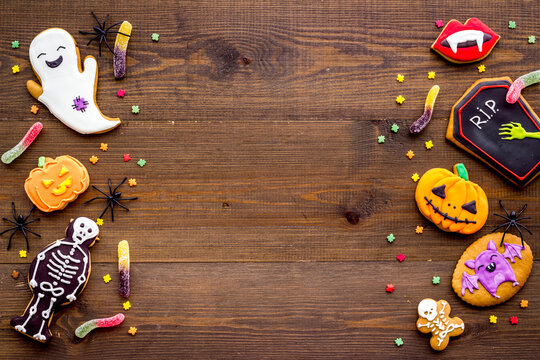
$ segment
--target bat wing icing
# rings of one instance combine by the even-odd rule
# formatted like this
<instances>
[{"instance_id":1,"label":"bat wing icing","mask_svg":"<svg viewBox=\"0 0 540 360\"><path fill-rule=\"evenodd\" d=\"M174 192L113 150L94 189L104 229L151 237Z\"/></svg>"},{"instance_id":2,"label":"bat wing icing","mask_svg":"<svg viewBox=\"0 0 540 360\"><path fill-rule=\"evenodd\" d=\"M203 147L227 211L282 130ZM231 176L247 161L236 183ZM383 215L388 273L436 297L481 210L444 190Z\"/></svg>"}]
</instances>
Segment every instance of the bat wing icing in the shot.
<instances>
[{"instance_id":1,"label":"bat wing icing","mask_svg":"<svg viewBox=\"0 0 540 360\"><path fill-rule=\"evenodd\" d=\"M516 263L514 258L517 257L522 260L522 257L521 252L524 248L520 245L505 243L504 244L505 248L505 252L503 254L504 257L509 259L512 263Z\"/></svg>"},{"instance_id":2,"label":"bat wing icing","mask_svg":"<svg viewBox=\"0 0 540 360\"><path fill-rule=\"evenodd\" d=\"M470 275L465 272L463 272L462 279L462 283L461 290L462 296L465 296L465 290L468 289L471 293L471 295L474 291L474 289L479 289L478 282L478 276L474 275Z\"/></svg>"}]
</instances>

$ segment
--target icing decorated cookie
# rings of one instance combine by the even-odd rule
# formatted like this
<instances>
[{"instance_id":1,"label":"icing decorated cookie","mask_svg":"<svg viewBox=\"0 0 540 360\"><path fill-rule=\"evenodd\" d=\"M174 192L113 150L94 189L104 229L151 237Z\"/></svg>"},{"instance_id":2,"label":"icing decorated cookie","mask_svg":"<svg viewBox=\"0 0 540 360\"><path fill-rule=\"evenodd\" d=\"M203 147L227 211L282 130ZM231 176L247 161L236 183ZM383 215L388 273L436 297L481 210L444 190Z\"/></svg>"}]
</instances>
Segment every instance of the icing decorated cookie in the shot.
<instances>
[{"instance_id":1,"label":"icing decorated cookie","mask_svg":"<svg viewBox=\"0 0 540 360\"><path fill-rule=\"evenodd\" d=\"M48 158L42 168L36 168L32 170L25 182L25 190L29 198L36 206L40 210L44 212L50 212L63 209L71 202L87 189L90 181L88 172L84 165L76 159L68 155L64 155L53 159Z\"/></svg>"},{"instance_id":2,"label":"icing decorated cookie","mask_svg":"<svg viewBox=\"0 0 540 360\"><path fill-rule=\"evenodd\" d=\"M98 227L95 222L85 217L79 217L70 223L66 231L66 237L47 246L37 254L30 266L28 278L30 288L33 292L33 296L23 315L12 318L11 325L17 331L41 342L47 342L52 336L49 327L54 312L64 305L71 303L83 290L90 276L91 268L89 248L93 245L99 232Z\"/></svg>"},{"instance_id":3,"label":"icing decorated cookie","mask_svg":"<svg viewBox=\"0 0 540 360\"><path fill-rule=\"evenodd\" d=\"M480 238L466 249L458 262L453 274L452 286L457 295L466 302L475 306L490 306L502 303L510 299L523 287L531 272L533 261L533 257L530 247L525 243L522 247L522 240L518 237L511 234L506 234L503 241L503 233L493 233Z\"/></svg>"},{"instance_id":4,"label":"icing decorated cookie","mask_svg":"<svg viewBox=\"0 0 540 360\"><path fill-rule=\"evenodd\" d=\"M102 114L95 101L98 77L98 67L95 57L87 56L84 60L84 72L81 66L80 53L74 38L65 30L58 28L50 28L37 35L30 44L29 55L33 69L41 85L31 80L27 81L27 88L32 96L47 106L51 113L67 126L82 134L102 133L113 129L121 123L120 119L107 117Z\"/></svg>"},{"instance_id":5,"label":"icing decorated cookie","mask_svg":"<svg viewBox=\"0 0 540 360\"><path fill-rule=\"evenodd\" d=\"M464 329L464 321L457 317L450 317L451 308L447 301L443 300L436 301L427 297L421 301L418 306L418 313L419 317L416 323L416 326L419 331L425 334L431 333L430 345L434 350L441 351L447 347L450 337L454 337L463 333Z\"/></svg>"},{"instance_id":6,"label":"icing decorated cookie","mask_svg":"<svg viewBox=\"0 0 540 360\"><path fill-rule=\"evenodd\" d=\"M468 63L481 60L487 57L501 37L494 32L486 25L477 18L470 18L463 24L456 20L451 20L444 28L431 47L434 50L449 61L456 63Z\"/></svg>"},{"instance_id":7,"label":"icing decorated cookie","mask_svg":"<svg viewBox=\"0 0 540 360\"><path fill-rule=\"evenodd\" d=\"M540 171L540 120L524 98L520 95L515 103L507 103L506 96L512 81L507 76L502 78L482 79L476 81L454 105L451 112L446 137L458 146L481 160L518 187L523 187L533 180Z\"/></svg>"},{"instance_id":8,"label":"icing decorated cookie","mask_svg":"<svg viewBox=\"0 0 540 360\"><path fill-rule=\"evenodd\" d=\"M420 178L416 189L415 198L420 212L429 220L442 230L450 232L457 232L463 234L471 234L481 229L487 220L488 214L488 205L487 196L480 186L470 181L465 166L457 163L454 167L454 173L442 168L435 168L428 171Z\"/></svg>"}]
</instances>

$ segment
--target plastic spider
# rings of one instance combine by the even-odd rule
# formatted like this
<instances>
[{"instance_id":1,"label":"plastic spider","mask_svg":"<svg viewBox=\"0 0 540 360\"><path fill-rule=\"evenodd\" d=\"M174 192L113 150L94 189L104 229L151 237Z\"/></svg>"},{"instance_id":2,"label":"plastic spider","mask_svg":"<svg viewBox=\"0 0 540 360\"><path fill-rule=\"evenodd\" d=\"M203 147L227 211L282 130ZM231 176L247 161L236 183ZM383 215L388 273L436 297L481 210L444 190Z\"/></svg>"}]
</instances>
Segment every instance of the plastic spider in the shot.
<instances>
[{"instance_id":1,"label":"plastic spider","mask_svg":"<svg viewBox=\"0 0 540 360\"><path fill-rule=\"evenodd\" d=\"M9 219L4 217L3 220L7 221L15 225L15 226L4 231L0 233L0 236L7 232L12 231L9 241L8 245L7 250L10 250L12 239L15 233L21 231L25 238L28 251L29 249L29 243L26 231L33 234L38 237L42 237L40 235L27 228L26 225L36 221L40 221L40 218L32 219L34 220L27 221L30 216L35 208L33 205L26 217L25 218L22 214L16 215L15 206L12 201L12 215L14 220Z\"/></svg>"},{"instance_id":2,"label":"plastic spider","mask_svg":"<svg viewBox=\"0 0 540 360\"><path fill-rule=\"evenodd\" d=\"M111 184L111 179L108 179L109 193L111 194L108 194L96 187L97 186L92 185L92 187L101 193L106 196L99 196L89 200L84 203L87 204L97 199L103 199L107 200L107 205L106 207L99 217L101 219L109 207L111 208L111 218L114 223L114 208L115 204L128 211L130 210L124 205L119 202L122 200L135 200L139 197L125 198L121 198L122 193L116 190L127 180L126 176L113 190Z\"/></svg>"},{"instance_id":3,"label":"plastic spider","mask_svg":"<svg viewBox=\"0 0 540 360\"><path fill-rule=\"evenodd\" d=\"M506 226L506 229L504 231L500 246L504 245L503 244L504 238L508 230L513 226L517 229L520 235L521 240L522 244L522 247L526 247L524 245L523 235L519 227L520 226L526 230L532 235L532 232L525 226L518 222L527 219L531 219L531 217L519 217L525 210L527 206L526 203L517 215L515 211L508 212L506 208L503 205L501 200L498 201L500 205L506 213L506 216L497 214L493 215L498 216L508 221L499 226L494 229L494 231L498 229Z\"/></svg>"},{"instance_id":4,"label":"plastic spider","mask_svg":"<svg viewBox=\"0 0 540 360\"><path fill-rule=\"evenodd\" d=\"M106 36L107 34L112 33L121 34L130 37L130 35L117 31L109 30L114 27L122 23L122 22L115 23L107 28L105 28L105 24L107 20L109 15L108 14L102 24L97 17L93 11L91 13L97 22L99 26L93 26L93 32L79 31L82 35L96 35L87 43L87 47L93 41L99 38L99 56L101 56L101 46L103 41L110 51L114 54L114 51L108 43Z\"/></svg>"}]
</instances>

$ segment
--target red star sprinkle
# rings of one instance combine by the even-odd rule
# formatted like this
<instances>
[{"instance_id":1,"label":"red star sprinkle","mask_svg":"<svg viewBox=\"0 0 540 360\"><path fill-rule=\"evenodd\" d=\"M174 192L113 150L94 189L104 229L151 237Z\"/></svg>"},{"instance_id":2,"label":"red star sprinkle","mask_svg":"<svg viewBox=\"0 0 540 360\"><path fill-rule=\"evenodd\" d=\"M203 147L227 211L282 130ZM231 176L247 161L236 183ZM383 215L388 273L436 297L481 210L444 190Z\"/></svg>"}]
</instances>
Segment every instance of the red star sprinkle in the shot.
<instances>
[{"instance_id":1,"label":"red star sprinkle","mask_svg":"<svg viewBox=\"0 0 540 360\"><path fill-rule=\"evenodd\" d=\"M395 258L401 262L405 260L406 257L404 257L406 256L400 253L400 254Z\"/></svg>"},{"instance_id":2,"label":"red star sprinkle","mask_svg":"<svg viewBox=\"0 0 540 360\"><path fill-rule=\"evenodd\" d=\"M436 20L435 24L437 27L438 28L443 27L444 25L443 21L441 20Z\"/></svg>"},{"instance_id":3,"label":"red star sprinkle","mask_svg":"<svg viewBox=\"0 0 540 360\"><path fill-rule=\"evenodd\" d=\"M393 292L395 288L394 285L389 283L389 284L386 285L386 292L391 293Z\"/></svg>"},{"instance_id":4,"label":"red star sprinkle","mask_svg":"<svg viewBox=\"0 0 540 360\"><path fill-rule=\"evenodd\" d=\"M121 98L123 98L125 95L125 90L119 89L117 93L117 96Z\"/></svg>"},{"instance_id":5,"label":"red star sprinkle","mask_svg":"<svg viewBox=\"0 0 540 360\"><path fill-rule=\"evenodd\" d=\"M518 324L518 320L517 316L511 316L510 318L510 322L512 325L516 325Z\"/></svg>"},{"instance_id":6,"label":"red star sprinkle","mask_svg":"<svg viewBox=\"0 0 540 360\"><path fill-rule=\"evenodd\" d=\"M125 162L127 162L131 160L130 154L125 154L123 155L124 161Z\"/></svg>"}]
</instances>

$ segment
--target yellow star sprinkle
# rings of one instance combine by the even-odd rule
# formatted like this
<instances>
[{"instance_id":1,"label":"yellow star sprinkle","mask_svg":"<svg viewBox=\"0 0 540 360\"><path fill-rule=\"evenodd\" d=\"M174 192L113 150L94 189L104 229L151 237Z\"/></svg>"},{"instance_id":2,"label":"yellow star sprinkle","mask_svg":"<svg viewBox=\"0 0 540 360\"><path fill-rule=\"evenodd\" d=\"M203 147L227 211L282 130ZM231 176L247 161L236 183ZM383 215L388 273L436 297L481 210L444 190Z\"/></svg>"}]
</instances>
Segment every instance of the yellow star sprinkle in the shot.
<instances>
[{"instance_id":1,"label":"yellow star sprinkle","mask_svg":"<svg viewBox=\"0 0 540 360\"><path fill-rule=\"evenodd\" d=\"M396 80L401 83L404 81L404 75L400 74L398 74Z\"/></svg>"},{"instance_id":2,"label":"yellow star sprinkle","mask_svg":"<svg viewBox=\"0 0 540 360\"><path fill-rule=\"evenodd\" d=\"M102 226L104 222L103 219L99 218L96 219L96 223L98 226Z\"/></svg>"},{"instance_id":3,"label":"yellow star sprinkle","mask_svg":"<svg viewBox=\"0 0 540 360\"><path fill-rule=\"evenodd\" d=\"M130 327L130 330L129 328L128 333L134 336L137 332L137 328L135 327Z\"/></svg>"},{"instance_id":4,"label":"yellow star sprinkle","mask_svg":"<svg viewBox=\"0 0 540 360\"><path fill-rule=\"evenodd\" d=\"M37 114L37 113L39 109L36 105L32 105L31 108L31 110L30 110L33 114Z\"/></svg>"},{"instance_id":5,"label":"yellow star sprinkle","mask_svg":"<svg viewBox=\"0 0 540 360\"><path fill-rule=\"evenodd\" d=\"M94 156L91 156L89 160L92 164L96 164L98 162L99 158L93 155Z\"/></svg>"},{"instance_id":6,"label":"yellow star sprinkle","mask_svg":"<svg viewBox=\"0 0 540 360\"><path fill-rule=\"evenodd\" d=\"M19 256L22 258L26 258L27 256L27 251L25 250L20 250L19 252Z\"/></svg>"},{"instance_id":7,"label":"yellow star sprinkle","mask_svg":"<svg viewBox=\"0 0 540 360\"><path fill-rule=\"evenodd\" d=\"M416 230L416 234L421 234L423 233L423 229L425 229L421 226L417 226L415 232Z\"/></svg>"},{"instance_id":8,"label":"yellow star sprinkle","mask_svg":"<svg viewBox=\"0 0 540 360\"><path fill-rule=\"evenodd\" d=\"M479 65L478 68L478 72L480 73L485 72L485 65L481 64L483 65Z\"/></svg>"},{"instance_id":9,"label":"yellow star sprinkle","mask_svg":"<svg viewBox=\"0 0 540 360\"><path fill-rule=\"evenodd\" d=\"M402 96L400 95L396 98L396 102L399 104L402 104L405 100L406 99Z\"/></svg>"},{"instance_id":10,"label":"yellow star sprinkle","mask_svg":"<svg viewBox=\"0 0 540 360\"><path fill-rule=\"evenodd\" d=\"M105 151L109 150L108 149L108 144L105 143L101 143L100 146L100 150Z\"/></svg>"},{"instance_id":11,"label":"yellow star sprinkle","mask_svg":"<svg viewBox=\"0 0 540 360\"><path fill-rule=\"evenodd\" d=\"M415 155L413 151L411 150L409 150L406 154L406 156L410 159L412 159Z\"/></svg>"},{"instance_id":12,"label":"yellow star sprinkle","mask_svg":"<svg viewBox=\"0 0 540 360\"><path fill-rule=\"evenodd\" d=\"M418 174L419 173L414 173L411 177L411 179L415 182L417 182L420 178Z\"/></svg>"},{"instance_id":13,"label":"yellow star sprinkle","mask_svg":"<svg viewBox=\"0 0 540 360\"><path fill-rule=\"evenodd\" d=\"M520 304L521 308L527 308L528 306L528 300L521 300Z\"/></svg>"},{"instance_id":14,"label":"yellow star sprinkle","mask_svg":"<svg viewBox=\"0 0 540 360\"><path fill-rule=\"evenodd\" d=\"M12 67L12 70L13 74L17 73L21 70L20 69L18 65L16 65Z\"/></svg>"},{"instance_id":15,"label":"yellow star sprinkle","mask_svg":"<svg viewBox=\"0 0 540 360\"><path fill-rule=\"evenodd\" d=\"M131 307L131 305L129 301L127 301L123 303L123 306L124 310L129 310Z\"/></svg>"},{"instance_id":16,"label":"yellow star sprinkle","mask_svg":"<svg viewBox=\"0 0 540 360\"><path fill-rule=\"evenodd\" d=\"M496 324L497 322L497 316L493 315L490 315L489 319L490 323Z\"/></svg>"},{"instance_id":17,"label":"yellow star sprinkle","mask_svg":"<svg viewBox=\"0 0 540 360\"><path fill-rule=\"evenodd\" d=\"M103 279L105 283L109 283L111 280L111 276L109 274L105 274L107 275L103 276Z\"/></svg>"},{"instance_id":18,"label":"yellow star sprinkle","mask_svg":"<svg viewBox=\"0 0 540 360\"><path fill-rule=\"evenodd\" d=\"M435 79L436 73L434 71L430 71L429 73L428 71L428 79Z\"/></svg>"},{"instance_id":19,"label":"yellow star sprinkle","mask_svg":"<svg viewBox=\"0 0 540 360\"><path fill-rule=\"evenodd\" d=\"M425 142L425 146L427 150L431 149L434 145L433 146L432 140L428 140L430 141Z\"/></svg>"},{"instance_id":20,"label":"yellow star sprinkle","mask_svg":"<svg viewBox=\"0 0 540 360\"><path fill-rule=\"evenodd\" d=\"M131 177L128 181L130 187L138 185L137 184L136 179L132 178Z\"/></svg>"}]
</instances>

